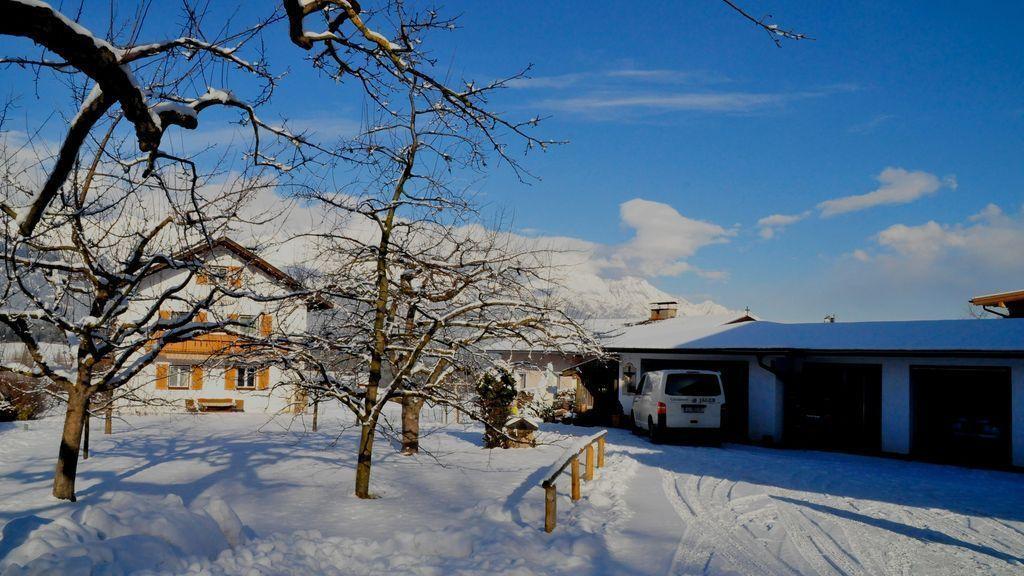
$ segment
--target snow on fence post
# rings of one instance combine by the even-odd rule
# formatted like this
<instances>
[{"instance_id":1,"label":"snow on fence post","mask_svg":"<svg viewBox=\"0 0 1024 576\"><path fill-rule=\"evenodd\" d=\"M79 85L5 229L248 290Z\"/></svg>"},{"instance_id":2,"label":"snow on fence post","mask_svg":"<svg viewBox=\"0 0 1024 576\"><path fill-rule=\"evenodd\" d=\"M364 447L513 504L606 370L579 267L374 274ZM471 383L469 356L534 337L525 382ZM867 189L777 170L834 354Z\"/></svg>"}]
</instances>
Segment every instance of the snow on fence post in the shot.
<instances>
[{"instance_id":1,"label":"snow on fence post","mask_svg":"<svg viewBox=\"0 0 1024 576\"><path fill-rule=\"evenodd\" d=\"M541 484L545 491L545 531L549 533L553 531L556 525L557 506L556 499L557 495L556 482L558 477L565 469L571 465L572 482L571 491L571 497L574 502L580 498L580 473L579 456L586 450L586 470L583 480L592 480L595 461L593 444L598 442L597 468L604 467L604 441L608 430L602 430L596 434L578 441L566 448L562 455L550 468Z\"/></svg>"}]
</instances>

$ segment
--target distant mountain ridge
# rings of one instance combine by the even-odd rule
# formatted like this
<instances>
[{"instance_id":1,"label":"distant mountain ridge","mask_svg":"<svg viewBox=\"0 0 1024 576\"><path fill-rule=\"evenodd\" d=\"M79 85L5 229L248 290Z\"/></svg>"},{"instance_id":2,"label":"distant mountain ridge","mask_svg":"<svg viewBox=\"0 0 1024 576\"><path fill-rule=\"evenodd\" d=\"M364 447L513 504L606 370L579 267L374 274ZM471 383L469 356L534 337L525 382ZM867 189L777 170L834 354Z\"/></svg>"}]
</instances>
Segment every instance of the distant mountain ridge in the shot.
<instances>
[{"instance_id":1,"label":"distant mountain ridge","mask_svg":"<svg viewBox=\"0 0 1024 576\"><path fill-rule=\"evenodd\" d=\"M566 287L566 295L572 304L573 312L586 318L605 318L642 319L649 315L649 306L651 302L672 300L679 302L679 316L701 316L715 314L728 314L734 311L710 300L695 303L660 290L641 277L627 276L619 279L601 279L597 282L588 282Z\"/></svg>"}]
</instances>

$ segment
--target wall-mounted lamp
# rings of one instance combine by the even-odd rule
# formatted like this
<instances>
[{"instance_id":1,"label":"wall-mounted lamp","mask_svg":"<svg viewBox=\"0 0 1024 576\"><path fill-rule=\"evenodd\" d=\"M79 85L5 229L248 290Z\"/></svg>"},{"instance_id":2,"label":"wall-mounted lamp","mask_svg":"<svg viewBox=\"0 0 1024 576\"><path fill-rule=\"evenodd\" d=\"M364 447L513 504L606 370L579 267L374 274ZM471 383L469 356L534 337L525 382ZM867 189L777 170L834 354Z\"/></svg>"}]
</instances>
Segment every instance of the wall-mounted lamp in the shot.
<instances>
[{"instance_id":1,"label":"wall-mounted lamp","mask_svg":"<svg viewBox=\"0 0 1024 576\"><path fill-rule=\"evenodd\" d=\"M628 362L623 367L623 379L628 393L635 394L636 390L636 372L634 366Z\"/></svg>"}]
</instances>

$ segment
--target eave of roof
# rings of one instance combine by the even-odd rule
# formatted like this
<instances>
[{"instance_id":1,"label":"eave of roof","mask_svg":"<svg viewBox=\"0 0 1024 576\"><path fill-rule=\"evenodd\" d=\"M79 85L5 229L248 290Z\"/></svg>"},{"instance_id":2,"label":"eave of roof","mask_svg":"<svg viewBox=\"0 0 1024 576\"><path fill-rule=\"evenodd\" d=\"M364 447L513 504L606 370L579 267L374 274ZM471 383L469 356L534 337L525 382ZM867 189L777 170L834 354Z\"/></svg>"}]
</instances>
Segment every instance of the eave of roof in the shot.
<instances>
[{"instance_id":1,"label":"eave of roof","mask_svg":"<svg viewBox=\"0 0 1024 576\"><path fill-rule=\"evenodd\" d=\"M184 259L193 258L218 248L223 248L235 254L248 264L255 266L277 280L293 289L302 289L303 285L296 279L267 261L252 251L225 235L210 242L202 243L187 249L175 255L177 259ZM311 308L327 309L334 306L328 301L318 296L311 299L306 305ZM158 266L152 270L155 272L167 266Z\"/></svg>"},{"instance_id":2,"label":"eave of roof","mask_svg":"<svg viewBox=\"0 0 1024 576\"><path fill-rule=\"evenodd\" d=\"M227 237L221 237L211 242L198 244L176 255L177 259L185 259L195 257L218 248L224 248L234 253L248 263L257 267L269 275L293 288L302 288L301 283L293 277L281 270L253 252L235 241Z\"/></svg>"},{"instance_id":3,"label":"eave of roof","mask_svg":"<svg viewBox=\"0 0 1024 576\"><path fill-rule=\"evenodd\" d=\"M980 296L971 299L969 302L974 305L981 306L994 306L1005 307L1006 302L1024 302L1024 290L1013 291L993 294Z\"/></svg>"},{"instance_id":4,"label":"eave of roof","mask_svg":"<svg viewBox=\"0 0 1024 576\"><path fill-rule=\"evenodd\" d=\"M614 354L632 353L659 354L716 355L780 356L785 355L859 357L951 357L974 358L1024 358L1024 350L986 350L942 349L927 350L909 349L822 349L800 348L644 348L607 347L607 351Z\"/></svg>"}]
</instances>

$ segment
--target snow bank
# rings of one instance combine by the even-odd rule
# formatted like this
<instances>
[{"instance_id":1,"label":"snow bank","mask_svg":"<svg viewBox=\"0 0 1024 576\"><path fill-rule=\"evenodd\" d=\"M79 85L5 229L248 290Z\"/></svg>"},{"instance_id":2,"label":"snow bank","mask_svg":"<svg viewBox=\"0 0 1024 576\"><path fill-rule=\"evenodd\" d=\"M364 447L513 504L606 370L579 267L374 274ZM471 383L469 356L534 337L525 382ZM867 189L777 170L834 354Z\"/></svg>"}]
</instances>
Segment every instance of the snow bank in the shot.
<instances>
[{"instance_id":1,"label":"snow bank","mask_svg":"<svg viewBox=\"0 0 1024 576\"><path fill-rule=\"evenodd\" d=\"M148 569L184 571L194 559L211 559L230 547L246 543L245 531L239 518L225 502L214 499L196 502L188 508L177 495L143 496L120 492L114 493L104 502L87 506L52 521L32 516L15 519L5 527L3 543L20 542L0 563L3 576L55 574L129 574Z\"/></svg>"},{"instance_id":2,"label":"snow bank","mask_svg":"<svg viewBox=\"0 0 1024 576\"><path fill-rule=\"evenodd\" d=\"M559 528L550 535L542 531L543 494L536 490L516 506L516 513L500 503L482 503L446 518L440 514L435 526L405 526L392 537L381 539L327 536L316 530L276 533L224 551L216 559L195 561L185 568L171 567L143 573L147 576L192 575L230 575L267 576L285 574L315 574L327 576L350 576L380 574L408 574L428 576L485 574L500 575L568 574L600 572L608 550L605 534L631 515L624 499L629 480L638 468L635 460L618 455L609 458L607 478L598 478L586 484L581 502L571 503L565 493L559 494Z\"/></svg>"}]
</instances>

